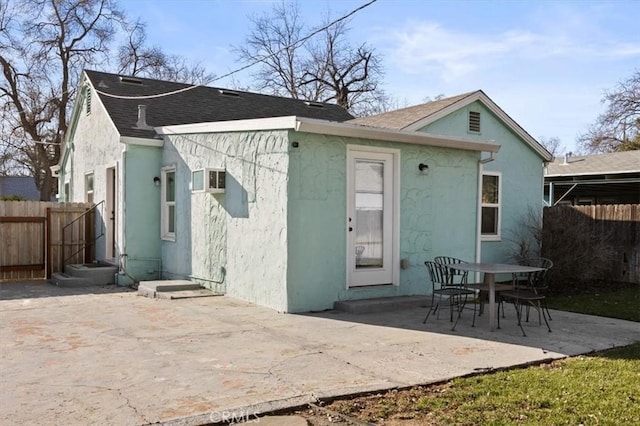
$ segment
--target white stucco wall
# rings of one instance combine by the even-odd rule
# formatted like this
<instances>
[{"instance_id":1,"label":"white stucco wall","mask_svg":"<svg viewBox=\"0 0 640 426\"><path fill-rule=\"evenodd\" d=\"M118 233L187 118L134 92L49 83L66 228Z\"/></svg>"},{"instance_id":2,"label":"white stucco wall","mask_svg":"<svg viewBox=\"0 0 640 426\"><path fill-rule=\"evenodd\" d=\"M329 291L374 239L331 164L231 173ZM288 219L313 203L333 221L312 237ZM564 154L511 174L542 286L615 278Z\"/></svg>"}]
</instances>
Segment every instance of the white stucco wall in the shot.
<instances>
[{"instance_id":1,"label":"white stucco wall","mask_svg":"<svg viewBox=\"0 0 640 426\"><path fill-rule=\"evenodd\" d=\"M283 311L287 310L286 280L287 268L287 184L288 174L287 131L206 134L165 136L163 166L176 165L176 205L177 217L175 241L162 241L162 256L166 278L190 277L210 287L225 291L228 295ZM189 186L192 171L205 167L226 169L227 188L224 194L191 193Z\"/></svg>"},{"instance_id":2,"label":"white stucco wall","mask_svg":"<svg viewBox=\"0 0 640 426\"><path fill-rule=\"evenodd\" d=\"M94 190L93 199L96 204L107 199L107 169L111 167L120 168L120 161L124 145L119 142L119 135L98 97L97 93L91 92L92 104L91 112L87 115L84 103L80 106L81 110L75 129L71 129L73 133L72 141L73 145L63 175L63 181L68 179L70 184L69 201L84 202L86 197L85 174L93 171L94 179ZM105 252L106 238L101 238L96 244L96 258L105 259ZM116 237L117 241L122 241L122 230L121 221L117 221ZM106 208L102 210L105 217L100 218L105 227L110 215ZM116 195L116 205L122 206L121 192ZM122 188L121 173L118 173L118 186ZM122 217L121 211L116 217Z\"/></svg>"}]
</instances>

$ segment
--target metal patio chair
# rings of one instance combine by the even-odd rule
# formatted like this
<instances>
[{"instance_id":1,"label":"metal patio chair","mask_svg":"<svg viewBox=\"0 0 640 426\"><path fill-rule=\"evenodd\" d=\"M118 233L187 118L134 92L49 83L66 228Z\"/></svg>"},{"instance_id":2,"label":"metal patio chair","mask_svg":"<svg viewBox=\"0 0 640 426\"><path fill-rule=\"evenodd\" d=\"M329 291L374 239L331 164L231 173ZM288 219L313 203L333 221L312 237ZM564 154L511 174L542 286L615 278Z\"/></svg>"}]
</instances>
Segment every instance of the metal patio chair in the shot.
<instances>
[{"instance_id":1,"label":"metal patio chair","mask_svg":"<svg viewBox=\"0 0 640 426\"><path fill-rule=\"evenodd\" d=\"M425 266L431 279L432 301L423 323L426 323L429 317L433 313L437 312L439 317L439 308L444 298L447 298L450 312L450 321L453 322L454 309L457 309L457 316L452 328L454 331L460 318L465 305L469 296L475 297L475 291L468 289L461 282L454 282L452 274L449 273L450 269L443 265L432 261L425 261ZM474 320L475 318L475 304L474 306ZM436 296L438 296L438 300L436 302Z\"/></svg>"},{"instance_id":2,"label":"metal patio chair","mask_svg":"<svg viewBox=\"0 0 640 426\"><path fill-rule=\"evenodd\" d=\"M548 319L551 320L546 303L546 293L548 289L547 276L547 271L554 265L549 259L543 258L538 258L534 259L527 259L522 263L528 266L535 266L545 268L537 271L519 275L514 275L514 290L502 292L501 296L506 301L513 303L517 314L518 324L524 336L526 336L522 323L523 310L526 308L526 320L528 323L530 307L534 307L538 312L539 322L541 326L543 318L549 332L552 331L549 324Z\"/></svg>"},{"instance_id":3,"label":"metal patio chair","mask_svg":"<svg viewBox=\"0 0 640 426\"><path fill-rule=\"evenodd\" d=\"M456 258L448 256L439 256L434 258L435 262L449 267L449 268L453 282L461 282L465 288L477 291L477 299L473 301L479 303L480 307L478 311L478 317L484 312L484 303L488 296L489 290L487 284L471 282L468 281L468 271L456 270L455 268L451 268L451 265L462 263L467 263L466 261ZM500 328L500 318L499 313L501 305L502 307L502 316L505 317L504 310L504 306L499 296L499 292L513 289L511 285L497 284L496 283L495 288L498 307L498 314L497 316L498 328ZM474 315L472 326L475 326L475 313ZM475 302L474 304L474 314L475 312Z\"/></svg>"}]
</instances>

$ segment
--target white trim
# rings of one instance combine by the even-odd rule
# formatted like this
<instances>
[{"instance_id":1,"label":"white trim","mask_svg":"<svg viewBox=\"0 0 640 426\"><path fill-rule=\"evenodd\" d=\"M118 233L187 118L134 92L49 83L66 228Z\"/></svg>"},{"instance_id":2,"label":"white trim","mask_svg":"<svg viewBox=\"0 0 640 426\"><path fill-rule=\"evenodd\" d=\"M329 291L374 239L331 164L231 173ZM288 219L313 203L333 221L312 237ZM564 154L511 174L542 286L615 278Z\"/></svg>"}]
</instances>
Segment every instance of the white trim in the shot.
<instances>
[{"instance_id":1,"label":"white trim","mask_svg":"<svg viewBox=\"0 0 640 426\"><path fill-rule=\"evenodd\" d=\"M347 167L347 177L346 181L347 189L347 218L352 212L353 206L349 196L349 189L353 183L351 175L348 169L350 166L350 161L354 153L373 154L384 154L392 156L392 165L393 166L391 204L392 214L391 257L390 261L391 273L391 285L400 286L400 176L401 152L397 149L360 145L347 145L346 149ZM347 264L345 281L346 285L346 289L351 289L370 284L352 284L350 267L355 264L354 254L351 250L349 241L351 236L347 230ZM369 285L381 285L380 283ZM348 221L346 226L349 227Z\"/></svg>"},{"instance_id":2,"label":"white trim","mask_svg":"<svg viewBox=\"0 0 640 426\"><path fill-rule=\"evenodd\" d=\"M489 171L485 171L483 170L480 183L480 191L479 195L480 203L478 214L480 218L480 231L481 241L501 241L501 227L503 203L502 194L503 179L501 172ZM482 188L484 176L498 176L498 203L486 203L482 202ZM498 208L497 226L496 234L482 234L482 207L486 207Z\"/></svg>"},{"instance_id":3,"label":"white trim","mask_svg":"<svg viewBox=\"0 0 640 426\"><path fill-rule=\"evenodd\" d=\"M164 140L160 139L154 139L134 137L124 136L120 136L120 143L134 145L148 146L157 147L164 147Z\"/></svg>"},{"instance_id":4,"label":"white trim","mask_svg":"<svg viewBox=\"0 0 640 426\"><path fill-rule=\"evenodd\" d=\"M528 133L496 104L482 91L478 90L446 107L404 128L405 131L417 131L434 122L476 101L479 101L508 126L517 135L522 139L537 153L546 161L552 161L553 157L547 150Z\"/></svg>"},{"instance_id":5,"label":"white trim","mask_svg":"<svg viewBox=\"0 0 640 426\"><path fill-rule=\"evenodd\" d=\"M498 152L501 146L490 141L480 141L457 137L437 135L400 130L392 130L365 126L354 124L333 122L329 121L292 116L282 117L203 123L158 127L154 130L161 135L247 131L280 130L293 130L307 133L378 140L382 141L434 146L484 152Z\"/></svg>"},{"instance_id":6,"label":"white trim","mask_svg":"<svg viewBox=\"0 0 640 426\"><path fill-rule=\"evenodd\" d=\"M160 198L161 206L161 239L165 241L169 241L176 242L176 231L175 233L177 211L175 198L177 195L177 183L176 164L161 167L161 194ZM167 176L170 172L174 174L174 201L165 201ZM173 206L174 210L174 215L173 232L169 231L169 215L168 211L170 206Z\"/></svg>"}]
</instances>

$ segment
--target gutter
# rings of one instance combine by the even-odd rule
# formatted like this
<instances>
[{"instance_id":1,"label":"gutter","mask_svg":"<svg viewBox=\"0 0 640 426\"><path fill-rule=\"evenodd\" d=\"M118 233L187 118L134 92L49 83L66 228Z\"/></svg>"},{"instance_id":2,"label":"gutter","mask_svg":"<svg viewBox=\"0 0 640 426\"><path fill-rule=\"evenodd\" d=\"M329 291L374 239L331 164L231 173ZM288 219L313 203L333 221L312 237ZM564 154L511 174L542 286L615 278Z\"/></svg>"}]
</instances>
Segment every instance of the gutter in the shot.
<instances>
[{"instance_id":1,"label":"gutter","mask_svg":"<svg viewBox=\"0 0 640 426\"><path fill-rule=\"evenodd\" d=\"M153 129L160 135L201 134L212 133L261 131L274 130L289 130L314 134L377 140L381 141L433 146L483 152L497 153L501 146L491 141L479 141L471 139L431 134L412 131L394 130L323 120L291 116L269 118L202 123L157 127Z\"/></svg>"}]
</instances>

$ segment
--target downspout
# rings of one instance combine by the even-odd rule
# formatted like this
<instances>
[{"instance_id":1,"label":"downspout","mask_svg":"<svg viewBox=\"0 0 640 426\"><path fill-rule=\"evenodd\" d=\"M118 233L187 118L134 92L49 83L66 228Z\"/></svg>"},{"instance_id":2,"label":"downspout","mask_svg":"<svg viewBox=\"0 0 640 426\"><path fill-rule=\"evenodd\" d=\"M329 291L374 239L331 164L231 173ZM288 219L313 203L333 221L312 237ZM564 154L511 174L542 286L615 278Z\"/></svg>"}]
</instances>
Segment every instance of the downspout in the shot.
<instances>
[{"instance_id":1,"label":"downspout","mask_svg":"<svg viewBox=\"0 0 640 426\"><path fill-rule=\"evenodd\" d=\"M482 180L484 165L490 162L495 160L495 152L490 152L490 157L478 160L478 176L477 209L477 222L476 245L476 251L475 262L477 263L481 262L481 238L482 198ZM476 283L478 280L478 273L476 273Z\"/></svg>"}]
</instances>

